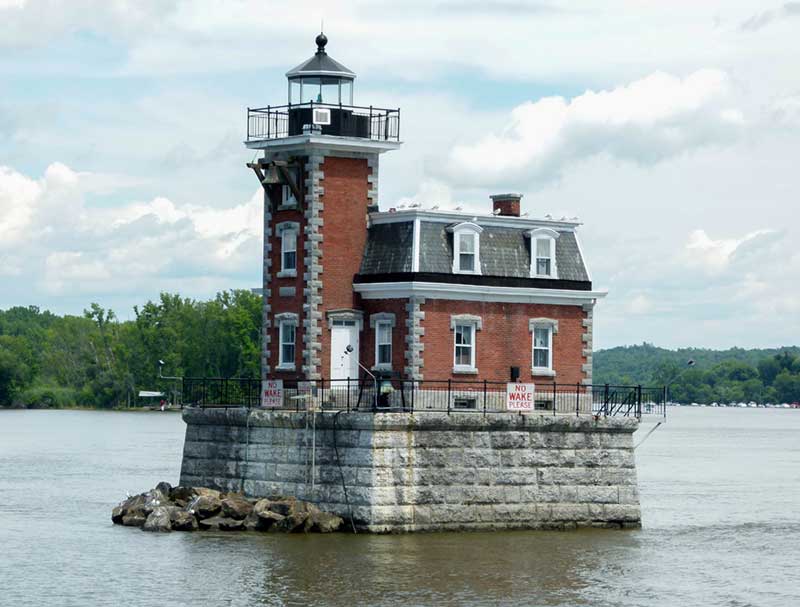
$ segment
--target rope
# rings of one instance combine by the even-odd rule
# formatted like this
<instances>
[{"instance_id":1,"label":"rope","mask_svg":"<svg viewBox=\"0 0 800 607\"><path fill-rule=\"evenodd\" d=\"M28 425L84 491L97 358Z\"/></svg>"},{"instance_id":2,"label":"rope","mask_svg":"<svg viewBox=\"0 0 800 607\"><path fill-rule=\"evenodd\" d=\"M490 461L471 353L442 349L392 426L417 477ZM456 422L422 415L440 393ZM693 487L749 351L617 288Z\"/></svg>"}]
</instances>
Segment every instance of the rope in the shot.
<instances>
[{"instance_id":1,"label":"rope","mask_svg":"<svg viewBox=\"0 0 800 607\"><path fill-rule=\"evenodd\" d=\"M346 487L342 468L339 455L336 437L337 427L337 421L338 415L342 413L341 409L334 414L333 423L333 430L334 448L342 486L351 526L354 534L357 534L353 518L352 511L349 500Z\"/></svg>"},{"instance_id":2,"label":"rope","mask_svg":"<svg viewBox=\"0 0 800 607\"><path fill-rule=\"evenodd\" d=\"M641 441L634 446L634 450L640 446L658 427L662 424L662 422L658 422L642 439Z\"/></svg>"}]
</instances>

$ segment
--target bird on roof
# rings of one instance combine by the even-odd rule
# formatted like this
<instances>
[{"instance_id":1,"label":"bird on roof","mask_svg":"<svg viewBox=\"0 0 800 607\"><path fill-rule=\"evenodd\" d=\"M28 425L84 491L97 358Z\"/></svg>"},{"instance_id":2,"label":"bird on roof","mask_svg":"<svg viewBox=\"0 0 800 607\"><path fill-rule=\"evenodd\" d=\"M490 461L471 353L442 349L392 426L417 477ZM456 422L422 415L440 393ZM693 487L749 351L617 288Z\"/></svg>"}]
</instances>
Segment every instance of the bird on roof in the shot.
<instances>
[{"instance_id":1,"label":"bird on roof","mask_svg":"<svg viewBox=\"0 0 800 607\"><path fill-rule=\"evenodd\" d=\"M463 210L463 207L460 205L454 208L455 211L459 211Z\"/></svg>"},{"instance_id":2,"label":"bird on roof","mask_svg":"<svg viewBox=\"0 0 800 607\"><path fill-rule=\"evenodd\" d=\"M571 217L570 220L575 221L579 220L579 217L577 216L573 216L575 217Z\"/></svg>"},{"instance_id":3,"label":"bird on roof","mask_svg":"<svg viewBox=\"0 0 800 607\"><path fill-rule=\"evenodd\" d=\"M498 209L494 209L492 212L493 215L499 215L502 211L501 209L497 208Z\"/></svg>"},{"instance_id":4,"label":"bird on roof","mask_svg":"<svg viewBox=\"0 0 800 607\"><path fill-rule=\"evenodd\" d=\"M546 219L551 220L552 220L552 215L548 214L546 214L545 217Z\"/></svg>"},{"instance_id":5,"label":"bird on roof","mask_svg":"<svg viewBox=\"0 0 800 607\"><path fill-rule=\"evenodd\" d=\"M406 205L404 204L398 204L396 208L400 209L404 209Z\"/></svg>"},{"instance_id":6,"label":"bird on roof","mask_svg":"<svg viewBox=\"0 0 800 607\"><path fill-rule=\"evenodd\" d=\"M439 206L437 205L435 205L431 207L430 210L438 210L439 208Z\"/></svg>"},{"instance_id":7,"label":"bird on roof","mask_svg":"<svg viewBox=\"0 0 800 607\"><path fill-rule=\"evenodd\" d=\"M417 208L421 207L421 204L417 202L415 202L410 204L409 203L409 208Z\"/></svg>"},{"instance_id":8,"label":"bird on roof","mask_svg":"<svg viewBox=\"0 0 800 607\"><path fill-rule=\"evenodd\" d=\"M522 217L527 217L529 214L529 212L525 211L527 212L522 213L521 216Z\"/></svg>"}]
</instances>

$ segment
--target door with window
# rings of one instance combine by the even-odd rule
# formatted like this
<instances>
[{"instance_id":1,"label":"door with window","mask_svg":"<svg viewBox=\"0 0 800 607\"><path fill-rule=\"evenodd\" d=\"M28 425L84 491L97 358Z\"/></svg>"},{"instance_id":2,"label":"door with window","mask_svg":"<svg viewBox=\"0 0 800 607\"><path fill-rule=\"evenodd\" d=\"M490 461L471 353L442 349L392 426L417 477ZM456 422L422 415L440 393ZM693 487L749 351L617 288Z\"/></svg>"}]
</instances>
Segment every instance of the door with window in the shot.
<instances>
[{"instance_id":1,"label":"door with window","mask_svg":"<svg viewBox=\"0 0 800 607\"><path fill-rule=\"evenodd\" d=\"M356 320L333 320L331 330L331 367L330 376L331 380L352 378L356 379L359 375L358 359L359 353L359 332ZM352 347L352 353L346 353L348 345Z\"/></svg>"}]
</instances>

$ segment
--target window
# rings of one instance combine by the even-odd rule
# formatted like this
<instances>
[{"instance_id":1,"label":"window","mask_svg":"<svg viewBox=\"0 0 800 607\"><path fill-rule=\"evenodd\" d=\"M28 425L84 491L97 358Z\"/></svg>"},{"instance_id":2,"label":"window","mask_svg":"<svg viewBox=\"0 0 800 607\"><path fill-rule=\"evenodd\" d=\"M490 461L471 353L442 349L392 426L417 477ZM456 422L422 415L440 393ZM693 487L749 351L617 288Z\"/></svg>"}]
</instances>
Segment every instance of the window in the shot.
<instances>
[{"instance_id":1,"label":"window","mask_svg":"<svg viewBox=\"0 0 800 607\"><path fill-rule=\"evenodd\" d=\"M463 222L447 229L453 233L453 272L458 273L481 274L480 255L480 235L483 230L480 226L470 222Z\"/></svg>"},{"instance_id":2,"label":"window","mask_svg":"<svg viewBox=\"0 0 800 607\"><path fill-rule=\"evenodd\" d=\"M455 359L454 363L456 367L463 367L474 368L474 327L470 324L461 324L456 326L455 331Z\"/></svg>"},{"instance_id":3,"label":"window","mask_svg":"<svg viewBox=\"0 0 800 607\"><path fill-rule=\"evenodd\" d=\"M536 327L534 331L533 356L533 365L534 369L551 369L551 329L544 327Z\"/></svg>"},{"instance_id":4,"label":"window","mask_svg":"<svg viewBox=\"0 0 800 607\"><path fill-rule=\"evenodd\" d=\"M471 410L475 410L477 407L477 402L476 398L472 397L462 397L456 396L453 400L453 409Z\"/></svg>"},{"instance_id":5,"label":"window","mask_svg":"<svg viewBox=\"0 0 800 607\"><path fill-rule=\"evenodd\" d=\"M296 338L298 319L297 314L291 313L281 313L274 316L278 327L278 339L279 343L278 360L278 370L295 370Z\"/></svg>"},{"instance_id":6,"label":"window","mask_svg":"<svg viewBox=\"0 0 800 607\"><path fill-rule=\"evenodd\" d=\"M538 238L535 240L536 246L536 275L551 276L552 258L551 246L554 241L548 238Z\"/></svg>"},{"instance_id":7,"label":"window","mask_svg":"<svg viewBox=\"0 0 800 607\"><path fill-rule=\"evenodd\" d=\"M295 361L296 326L292 323L283 321L280 325L280 354L279 367L285 367L290 366L294 367Z\"/></svg>"},{"instance_id":8,"label":"window","mask_svg":"<svg viewBox=\"0 0 800 607\"><path fill-rule=\"evenodd\" d=\"M557 278L556 249L556 241L559 236L558 232L549 228L537 228L527 233L531 240L531 254L530 277L542 277Z\"/></svg>"},{"instance_id":9,"label":"window","mask_svg":"<svg viewBox=\"0 0 800 607\"><path fill-rule=\"evenodd\" d=\"M297 239L299 231L299 222L282 222L275 227L281 240L281 267L277 275L279 277L295 277L297 274Z\"/></svg>"},{"instance_id":10,"label":"window","mask_svg":"<svg viewBox=\"0 0 800 607\"><path fill-rule=\"evenodd\" d=\"M392 335L395 324L395 314L383 312L370 315L370 326L374 330L375 338L375 364L373 368L379 370L390 370L392 365Z\"/></svg>"},{"instance_id":11,"label":"window","mask_svg":"<svg viewBox=\"0 0 800 607\"><path fill-rule=\"evenodd\" d=\"M539 375L555 376L553 356L553 337L558 331L558 320L547 318L534 318L529 320L529 328L532 334L532 374Z\"/></svg>"},{"instance_id":12,"label":"window","mask_svg":"<svg viewBox=\"0 0 800 607\"><path fill-rule=\"evenodd\" d=\"M477 331L482 329L482 317L465 314L451 316L451 329L454 333L454 362L453 373L463 373L476 374L478 371L476 367L476 335Z\"/></svg>"},{"instance_id":13,"label":"window","mask_svg":"<svg viewBox=\"0 0 800 607\"><path fill-rule=\"evenodd\" d=\"M281 206L294 206L297 202L295 197L289 185L282 185L281 190Z\"/></svg>"},{"instance_id":14,"label":"window","mask_svg":"<svg viewBox=\"0 0 800 607\"><path fill-rule=\"evenodd\" d=\"M291 230L283 232L281 241L282 257L282 271L292 270L296 270L296 232Z\"/></svg>"},{"instance_id":15,"label":"window","mask_svg":"<svg viewBox=\"0 0 800 607\"><path fill-rule=\"evenodd\" d=\"M476 235L472 233L463 233L457 235L459 242L459 271L466 272L475 272L475 243Z\"/></svg>"},{"instance_id":16,"label":"window","mask_svg":"<svg viewBox=\"0 0 800 607\"><path fill-rule=\"evenodd\" d=\"M376 341L376 355L375 366L390 368L392 361L392 324L388 321L379 321L376 325L375 331Z\"/></svg>"}]
</instances>

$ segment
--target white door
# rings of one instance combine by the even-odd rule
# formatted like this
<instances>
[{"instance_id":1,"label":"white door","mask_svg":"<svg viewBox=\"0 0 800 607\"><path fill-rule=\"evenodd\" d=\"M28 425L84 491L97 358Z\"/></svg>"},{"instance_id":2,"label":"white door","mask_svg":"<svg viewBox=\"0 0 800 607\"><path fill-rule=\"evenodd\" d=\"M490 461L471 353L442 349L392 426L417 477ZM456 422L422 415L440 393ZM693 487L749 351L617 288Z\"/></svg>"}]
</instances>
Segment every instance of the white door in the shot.
<instances>
[{"instance_id":1,"label":"white door","mask_svg":"<svg viewBox=\"0 0 800 607\"><path fill-rule=\"evenodd\" d=\"M358 368L359 344L359 336L356 321L348 320L333 320L331 331L331 370L330 379L357 379L359 375ZM352 353L346 354L347 345L352 346Z\"/></svg>"}]
</instances>

